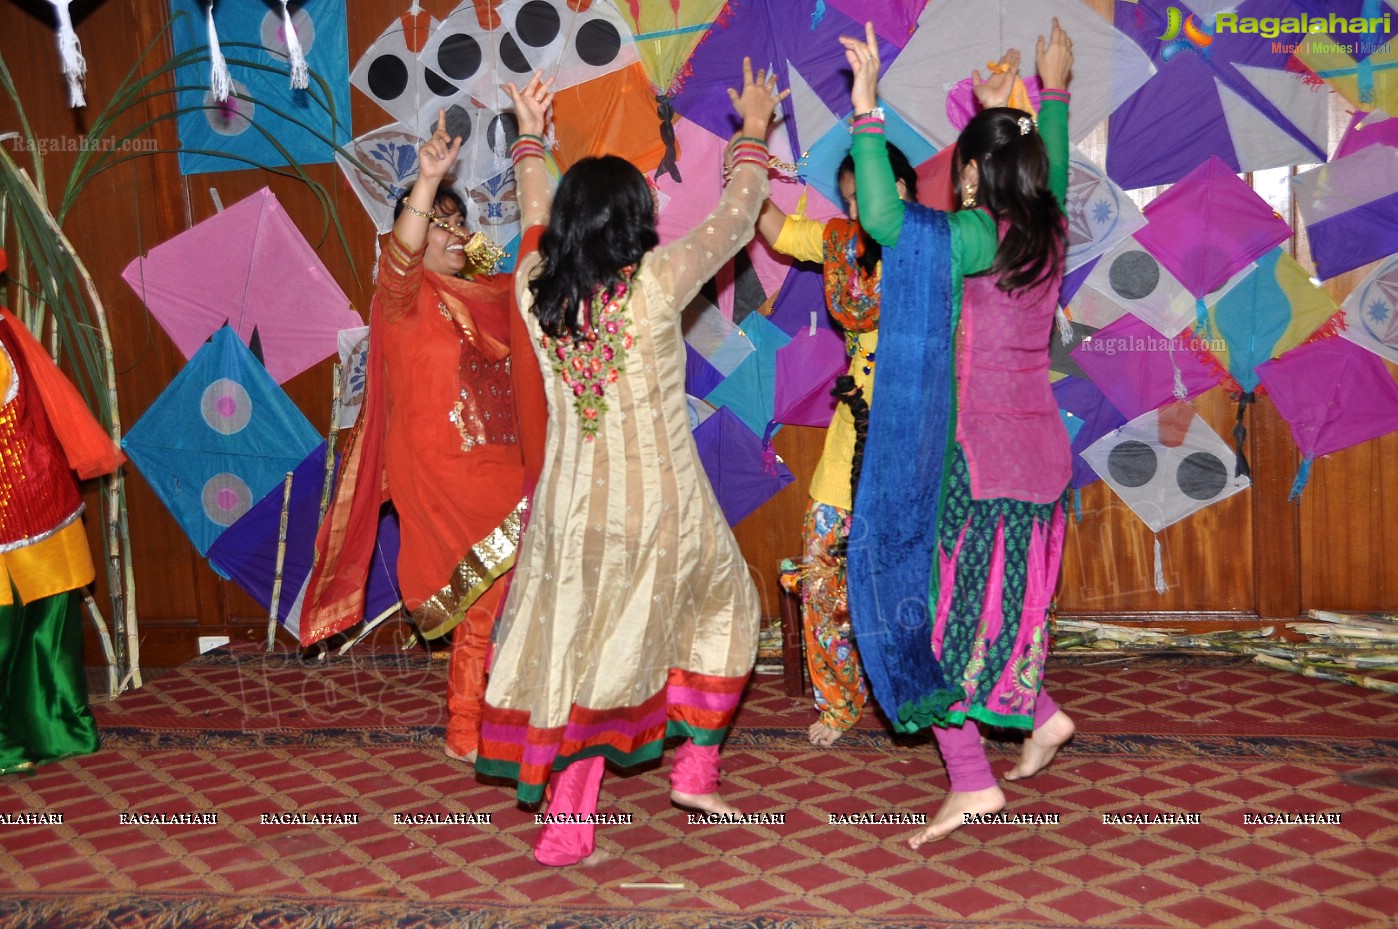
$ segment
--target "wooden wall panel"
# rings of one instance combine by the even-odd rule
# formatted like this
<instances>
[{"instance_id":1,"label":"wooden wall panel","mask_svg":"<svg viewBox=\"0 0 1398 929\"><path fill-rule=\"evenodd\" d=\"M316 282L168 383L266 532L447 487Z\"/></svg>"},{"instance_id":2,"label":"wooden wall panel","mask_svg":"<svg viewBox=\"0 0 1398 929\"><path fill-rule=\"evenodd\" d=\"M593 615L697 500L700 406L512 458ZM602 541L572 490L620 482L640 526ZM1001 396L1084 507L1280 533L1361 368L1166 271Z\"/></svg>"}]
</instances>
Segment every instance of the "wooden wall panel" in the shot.
<instances>
[{"instance_id":1,"label":"wooden wall panel","mask_svg":"<svg viewBox=\"0 0 1398 929\"><path fill-rule=\"evenodd\" d=\"M1248 451L1254 487L1160 533L1167 590L1157 594L1153 581L1153 536L1100 482L1082 493L1082 520L1071 522L1058 601L1062 613L1180 620L1294 617L1307 608L1398 610L1398 574L1387 555L1398 548L1398 435L1320 460L1300 504L1285 501L1298 461L1288 428L1264 397L1248 414ZM131 426L181 367L184 359L119 276L128 261L214 212L208 188L216 187L225 205L270 185L358 309L367 308L374 248L371 225L334 165L311 167L340 210L351 245L352 264L334 235L324 235L323 216L312 194L296 181L256 170L183 177L172 154L131 161L98 179L83 195L65 226L98 283L114 335L122 421ZM74 5L89 69L87 110L70 110L58 65L50 5L42 0L0 2L2 48L38 136L77 139L169 16L165 0L88 0ZM260 636L264 622L254 601L209 570L135 469L127 469L143 660L156 667L192 657L199 635ZM777 613L776 563L799 554L807 488L823 443L823 431L786 426L773 444L797 479L735 530L759 586L766 613ZM348 6L351 60L404 8L403 0L357 0ZM327 361L286 384L289 394L318 429L328 424L331 364ZM1299 232L1291 246L1302 263L1309 262L1303 231L1283 177L1269 176L1255 183ZM1227 437L1236 407L1221 389L1192 401L1211 426ZM352 90L352 119L357 133L387 121L376 106ZM61 151L46 158L49 191L54 197L75 156ZM1371 269L1365 267L1326 284L1338 301ZM177 147L176 127L167 121L149 131L163 149ZM1105 151L1105 126L1081 146L1087 155L1100 161ZM422 8L441 18L457 0L428 0ZM0 100L0 133L16 123L8 103ZM1344 105L1334 98L1334 139L1347 118ZM147 103L146 119L170 108L168 98ZM1102 15L1111 16L1112 0L1089 0ZM1143 204L1159 191L1146 189L1133 194ZM96 494L88 492L93 515L98 512Z\"/></svg>"}]
</instances>

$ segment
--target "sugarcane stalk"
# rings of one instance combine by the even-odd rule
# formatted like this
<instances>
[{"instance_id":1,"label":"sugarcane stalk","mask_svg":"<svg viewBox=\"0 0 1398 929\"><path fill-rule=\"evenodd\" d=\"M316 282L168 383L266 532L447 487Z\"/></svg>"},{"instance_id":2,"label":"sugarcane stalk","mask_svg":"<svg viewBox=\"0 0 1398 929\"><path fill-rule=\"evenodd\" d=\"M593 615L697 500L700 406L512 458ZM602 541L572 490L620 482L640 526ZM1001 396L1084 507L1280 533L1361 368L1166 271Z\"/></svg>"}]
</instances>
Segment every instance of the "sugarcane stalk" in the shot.
<instances>
[{"instance_id":1,"label":"sugarcane stalk","mask_svg":"<svg viewBox=\"0 0 1398 929\"><path fill-rule=\"evenodd\" d=\"M362 641L376 628L399 610L402 604L399 600L382 613L365 623L363 629L353 638L347 641L340 647L338 654L343 656L348 653L351 649Z\"/></svg>"},{"instance_id":2,"label":"sugarcane stalk","mask_svg":"<svg viewBox=\"0 0 1398 929\"><path fill-rule=\"evenodd\" d=\"M1326 622L1344 625L1351 625L1357 623L1375 624L1386 627L1393 627L1398 626L1398 614L1367 613L1363 614L1348 614L1329 611L1310 609L1306 614L1312 618Z\"/></svg>"},{"instance_id":3,"label":"sugarcane stalk","mask_svg":"<svg viewBox=\"0 0 1398 929\"><path fill-rule=\"evenodd\" d=\"M1350 684L1368 689L1398 694L1398 683L1391 682L1376 678L1321 670L1301 663L1264 655L1256 655L1253 660L1266 666L1294 672L1310 678Z\"/></svg>"},{"instance_id":4,"label":"sugarcane stalk","mask_svg":"<svg viewBox=\"0 0 1398 929\"><path fill-rule=\"evenodd\" d=\"M114 658L123 671L122 690L130 683L140 687L139 656L139 640L134 601L135 580L128 539L124 533L119 546L112 546L114 537L111 524L114 519L125 525L123 468L119 468L107 480L107 496L108 580L119 636ZM91 275L71 242L48 209L46 195L24 170L17 170L15 176L33 202L40 207L36 212L71 261L71 267L81 280L100 339L107 401L108 429L113 442L119 447L122 433L117 399L113 347L104 306ZM50 286L58 293L57 281L50 273Z\"/></svg>"},{"instance_id":5,"label":"sugarcane stalk","mask_svg":"<svg viewBox=\"0 0 1398 929\"><path fill-rule=\"evenodd\" d=\"M278 616L279 601L283 579L283 573L286 551L286 539L288 530L289 512L293 479L293 472L287 472L284 479L283 498L279 527L274 576L268 617L266 652L274 651Z\"/></svg>"},{"instance_id":6,"label":"sugarcane stalk","mask_svg":"<svg viewBox=\"0 0 1398 929\"><path fill-rule=\"evenodd\" d=\"M97 629L106 662L106 668L108 680L108 689L107 696L110 698L118 695L118 680L115 654L108 626L103 617L94 599L90 594L84 593L84 603Z\"/></svg>"}]
</instances>

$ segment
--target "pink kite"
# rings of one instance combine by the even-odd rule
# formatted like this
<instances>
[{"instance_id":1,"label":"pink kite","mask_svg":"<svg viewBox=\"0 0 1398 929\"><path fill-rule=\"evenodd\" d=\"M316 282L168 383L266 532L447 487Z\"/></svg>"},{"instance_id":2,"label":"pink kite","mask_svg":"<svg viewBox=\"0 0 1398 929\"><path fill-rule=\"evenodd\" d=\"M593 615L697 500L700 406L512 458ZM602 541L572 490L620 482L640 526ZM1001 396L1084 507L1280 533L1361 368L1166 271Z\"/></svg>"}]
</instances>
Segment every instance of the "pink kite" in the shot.
<instances>
[{"instance_id":1,"label":"pink kite","mask_svg":"<svg viewBox=\"0 0 1398 929\"><path fill-rule=\"evenodd\" d=\"M279 385L338 351L338 331L364 324L342 290L269 189L264 188L130 262L122 274L186 358L191 358L216 330L228 323L245 344L251 344L255 329L262 345L265 367Z\"/></svg>"},{"instance_id":2,"label":"pink kite","mask_svg":"<svg viewBox=\"0 0 1398 929\"><path fill-rule=\"evenodd\" d=\"M1297 499L1308 479L1312 460L1398 430L1398 387L1381 358L1346 339L1327 339L1301 345L1281 357L1258 366L1257 373L1280 414L1288 423L1303 458L1290 498Z\"/></svg>"}]
</instances>

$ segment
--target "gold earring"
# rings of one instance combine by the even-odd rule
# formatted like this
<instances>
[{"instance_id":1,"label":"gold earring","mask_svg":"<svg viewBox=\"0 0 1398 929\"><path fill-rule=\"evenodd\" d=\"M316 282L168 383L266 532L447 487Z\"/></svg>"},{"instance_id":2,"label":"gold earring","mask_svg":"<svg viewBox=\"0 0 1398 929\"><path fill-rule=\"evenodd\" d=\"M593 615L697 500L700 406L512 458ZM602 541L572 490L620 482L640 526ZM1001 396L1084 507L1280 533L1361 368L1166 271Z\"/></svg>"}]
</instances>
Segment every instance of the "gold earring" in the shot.
<instances>
[{"instance_id":1,"label":"gold earring","mask_svg":"<svg viewBox=\"0 0 1398 929\"><path fill-rule=\"evenodd\" d=\"M976 187L968 183L963 186L963 191L962 208L970 208L976 206Z\"/></svg>"}]
</instances>

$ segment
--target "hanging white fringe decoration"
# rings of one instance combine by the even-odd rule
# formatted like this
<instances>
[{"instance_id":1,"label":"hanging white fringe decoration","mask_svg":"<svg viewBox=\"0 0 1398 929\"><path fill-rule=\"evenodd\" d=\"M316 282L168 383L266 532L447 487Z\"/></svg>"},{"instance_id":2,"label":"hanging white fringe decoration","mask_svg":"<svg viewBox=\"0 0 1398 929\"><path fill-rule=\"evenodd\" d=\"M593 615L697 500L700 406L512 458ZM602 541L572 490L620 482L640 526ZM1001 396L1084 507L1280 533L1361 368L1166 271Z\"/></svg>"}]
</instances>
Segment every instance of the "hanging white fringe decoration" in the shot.
<instances>
[{"instance_id":1,"label":"hanging white fringe decoration","mask_svg":"<svg viewBox=\"0 0 1398 929\"><path fill-rule=\"evenodd\" d=\"M1157 535L1154 541L1154 581L1155 589L1158 594L1164 594L1168 589L1165 578L1163 568L1162 547Z\"/></svg>"},{"instance_id":2,"label":"hanging white fringe decoration","mask_svg":"<svg viewBox=\"0 0 1398 929\"><path fill-rule=\"evenodd\" d=\"M58 23L58 32L57 39L63 73L67 80L71 107L84 107L86 103L84 93L84 80L86 72L86 63L82 54L79 41L72 23L69 7L71 0L49 0L55 7Z\"/></svg>"},{"instance_id":3,"label":"hanging white fringe decoration","mask_svg":"<svg viewBox=\"0 0 1398 929\"><path fill-rule=\"evenodd\" d=\"M220 103L226 101L232 90L232 79L225 59L222 53L214 21L213 10L214 0L209 0L207 11L207 38L211 67L211 92L215 100Z\"/></svg>"},{"instance_id":4,"label":"hanging white fringe decoration","mask_svg":"<svg viewBox=\"0 0 1398 929\"><path fill-rule=\"evenodd\" d=\"M284 16L284 31L290 65L291 77L291 87L295 89L307 89L309 82L309 71L304 52L294 26L291 13L289 9L289 0L281 0Z\"/></svg>"}]
</instances>

